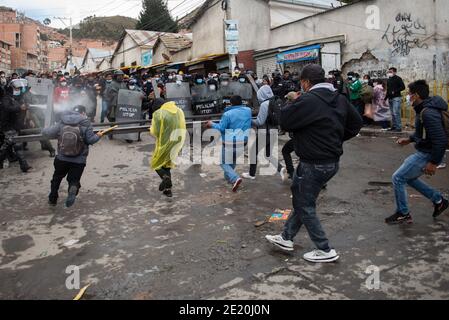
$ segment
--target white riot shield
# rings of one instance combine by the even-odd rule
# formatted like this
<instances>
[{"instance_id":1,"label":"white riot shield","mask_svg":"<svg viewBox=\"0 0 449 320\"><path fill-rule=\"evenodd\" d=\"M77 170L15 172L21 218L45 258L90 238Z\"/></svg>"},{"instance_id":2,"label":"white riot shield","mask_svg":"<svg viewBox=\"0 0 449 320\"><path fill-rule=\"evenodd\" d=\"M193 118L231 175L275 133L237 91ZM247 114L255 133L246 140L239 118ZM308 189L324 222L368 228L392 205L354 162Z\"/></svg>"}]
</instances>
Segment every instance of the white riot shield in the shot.
<instances>
[{"instance_id":1,"label":"white riot shield","mask_svg":"<svg viewBox=\"0 0 449 320\"><path fill-rule=\"evenodd\" d=\"M50 126L53 120L53 96L54 88L53 81L49 79L40 79L32 77L27 77L26 79L28 82L28 87L30 88L28 97L29 99L29 103L30 111L38 114L42 114L45 118L44 122L46 127Z\"/></svg>"},{"instance_id":2,"label":"white riot shield","mask_svg":"<svg viewBox=\"0 0 449 320\"><path fill-rule=\"evenodd\" d=\"M142 109L143 93L138 91L133 91L123 89L119 90L117 107L116 112L116 123L131 121L136 121L142 119ZM121 134L116 136L122 139L132 141L138 141L138 133L130 133L128 134ZM135 125L124 125L120 127L133 126L137 126Z\"/></svg>"},{"instance_id":3,"label":"white riot shield","mask_svg":"<svg viewBox=\"0 0 449 320\"><path fill-rule=\"evenodd\" d=\"M193 114L192 111L192 100L189 83L185 82L179 83L166 83L166 96L167 100L175 102L178 107L183 110L184 114L186 118L191 118Z\"/></svg>"},{"instance_id":4,"label":"white riot shield","mask_svg":"<svg viewBox=\"0 0 449 320\"><path fill-rule=\"evenodd\" d=\"M211 115L220 114L223 110L221 107L219 91L214 86L213 90L210 85L196 85L191 89L192 97L192 109L194 115Z\"/></svg>"},{"instance_id":5,"label":"white riot shield","mask_svg":"<svg viewBox=\"0 0 449 320\"><path fill-rule=\"evenodd\" d=\"M251 84L247 83L243 83L232 81L225 86L221 84L219 92L223 100L223 108L230 106L230 98L235 95L241 96L244 104L250 107L252 107L253 90Z\"/></svg>"}]
</instances>

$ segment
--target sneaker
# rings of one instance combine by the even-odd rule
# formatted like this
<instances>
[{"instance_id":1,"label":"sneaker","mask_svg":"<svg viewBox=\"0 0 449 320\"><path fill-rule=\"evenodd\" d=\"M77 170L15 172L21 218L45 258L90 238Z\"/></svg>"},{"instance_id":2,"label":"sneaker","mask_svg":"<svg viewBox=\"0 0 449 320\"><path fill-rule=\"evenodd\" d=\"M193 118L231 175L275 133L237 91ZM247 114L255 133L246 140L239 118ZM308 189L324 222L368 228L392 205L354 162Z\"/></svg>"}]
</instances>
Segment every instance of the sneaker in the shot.
<instances>
[{"instance_id":1,"label":"sneaker","mask_svg":"<svg viewBox=\"0 0 449 320\"><path fill-rule=\"evenodd\" d=\"M171 179L169 176L164 176L161 183L159 187L159 191L161 191L161 192L167 189L171 189L173 187Z\"/></svg>"},{"instance_id":2,"label":"sneaker","mask_svg":"<svg viewBox=\"0 0 449 320\"><path fill-rule=\"evenodd\" d=\"M53 199L49 198L48 204L53 207L54 207L56 206L58 201L57 199Z\"/></svg>"},{"instance_id":3,"label":"sneaker","mask_svg":"<svg viewBox=\"0 0 449 320\"><path fill-rule=\"evenodd\" d=\"M283 235L270 236L272 235L268 235L265 237L267 241L283 250L288 251L293 251L294 249L294 245L293 241L286 240L281 236Z\"/></svg>"},{"instance_id":4,"label":"sneaker","mask_svg":"<svg viewBox=\"0 0 449 320\"><path fill-rule=\"evenodd\" d=\"M436 218L440 216L443 212L449 208L449 201L443 198L442 202L439 204L435 205L435 209L433 215L434 218Z\"/></svg>"},{"instance_id":5,"label":"sneaker","mask_svg":"<svg viewBox=\"0 0 449 320\"><path fill-rule=\"evenodd\" d=\"M397 213L394 214L394 215L390 217L385 220L386 223L391 225L405 223L409 224L413 223L413 220L411 215L410 214L404 215Z\"/></svg>"},{"instance_id":6,"label":"sneaker","mask_svg":"<svg viewBox=\"0 0 449 320\"><path fill-rule=\"evenodd\" d=\"M447 168L447 164L445 163L440 164L437 168L438 169L446 169Z\"/></svg>"},{"instance_id":7,"label":"sneaker","mask_svg":"<svg viewBox=\"0 0 449 320\"><path fill-rule=\"evenodd\" d=\"M171 189L167 189L163 191L163 194L168 197L171 198L173 197L172 191Z\"/></svg>"},{"instance_id":8,"label":"sneaker","mask_svg":"<svg viewBox=\"0 0 449 320\"><path fill-rule=\"evenodd\" d=\"M243 181L242 178L238 178L236 182L234 184L232 190L234 193L237 192L238 188L239 188Z\"/></svg>"},{"instance_id":9,"label":"sneaker","mask_svg":"<svg viewBox=\"0 0 449 320\"><path fill-rule=\"evenodd\" d=\"M257 178L254 176L252 176L248 173L243 173L242 176L244 179L254 180Z\"/></svg>"},{"instance_id":10,"label":"sneaker","mask_svg":"<svg viewBox=\"0 0 449 320\"><path fill-rule=\"evenodd\" d=\"M75 202L78 190L79 189L75 186L70 186L68 196L65 203L66 208L69 208L73 206Z\"/></svg>"},{"instance_id":11,"label":"sneaker","mask_svg":"<svg viewBox=\"0 0 449 320\"><path fill-rule=\"evenodd\" d=\"M56 153L55 150L48 151L50 152L50 158L55 158L56 157Z\"/></svg>"},{"instance_id":12,"label":"sneaker","mask_svg":"<svg viewBox=\"0 0 449 320\"><path fill-rule=\"evenodd\" d=\"M282 168L279 174L280 174L282 182L286 182L288 179L288 173L286 169L287 168Z\"/></svg>"},{"instance_id":13,"label":"sneaker","mask_svg":"<svg viewBox=\"0 0 449 320\"><path fill-rule=\"evenodd\" d=\"M24 173L26 173L32 169L32 167L28 165L23 165L25 166L21 166L21 171Z\"/></svg>"},{"instance_id":14,"label":"sneaker","mask_svg":"<svg viewBox=\"0 0 449 320\"><path fill-rule=\"evenodd\" d=\"M337 252L333 249L328 252L327 252L320 250L315 250L311 252L304 254L303 258L307 261L315 263L328 263L337 261L339 258L339 254L338 256Z\"/></svg>"}]
</instances>

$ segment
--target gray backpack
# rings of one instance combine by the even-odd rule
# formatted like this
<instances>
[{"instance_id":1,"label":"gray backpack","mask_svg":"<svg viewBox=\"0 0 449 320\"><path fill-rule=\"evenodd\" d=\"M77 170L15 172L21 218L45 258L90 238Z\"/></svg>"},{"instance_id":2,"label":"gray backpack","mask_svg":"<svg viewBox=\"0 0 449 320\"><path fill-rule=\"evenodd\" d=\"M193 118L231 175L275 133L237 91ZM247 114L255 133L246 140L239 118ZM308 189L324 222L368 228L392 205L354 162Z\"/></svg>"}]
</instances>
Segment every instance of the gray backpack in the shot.
<instances>
[{"instance_id":1,"label":"gray backpack","mask_svg":"<svg viewBox=\"0 0 449 320\"><path fill-rule=\"evenodd\" d=\"M64 125L61 132L58 142L58 149L60 150L60 154L64 156L71 157L75 157L79 156L83 152L85 145L83 139L82 140L81 127L78 125Z\"/></svg>"}]
</instances>

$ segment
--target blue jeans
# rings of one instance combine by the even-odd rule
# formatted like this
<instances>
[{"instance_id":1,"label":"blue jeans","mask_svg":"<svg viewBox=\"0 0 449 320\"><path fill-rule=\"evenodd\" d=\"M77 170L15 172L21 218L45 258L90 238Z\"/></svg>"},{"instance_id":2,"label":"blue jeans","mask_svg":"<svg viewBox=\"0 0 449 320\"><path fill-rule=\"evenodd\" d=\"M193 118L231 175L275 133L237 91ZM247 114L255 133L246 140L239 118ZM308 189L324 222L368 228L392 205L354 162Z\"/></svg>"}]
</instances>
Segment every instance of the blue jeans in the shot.
<instances>
[{"instance_id":1,"label":"blue jeans","mask_svg":"<svg viewBox=\"0 0 449 320\"><path fill-rule=\"evenodd\" d=\"M421 153L423 152L417 152L406 159L401 167L393 174L393 182L397 207L397 213L404 215L409 214L408 200L408 196L406 188L407 184L412 187L434 203L434 204L439 202L443 199L441 193L435 190L419 179L424 174L423 170L429 162L431 158L431 154Z\"/></svg>"},{"instance_id":2,"label":"blue jeans","mask_svg":"<svg viewBox=\"0 0 449 320\"><path fill-rule=\"evenodd\" d=\"M224 176L227 181L233 184L238 180L240 176L235 172L235 169L237 164L237 160L244 152L245 145L242 141L242 143L227 144L223 144L221 168L222 168L224 172Z\"/></svg>"},{"instance_id":3,"label":"blue jeans","mask_svg":"<svg viewBox=\"0 0 449 320\"><path fill-rule=\"evenodd\" d=\"M104 123L106 115L107 115L108 109L108 105L105 99L103 97L102 100L102 106L101 119L101 123Z\"/></svg>"},{"instance_id":4,"label":"blue jeans","mask_svg":"<svg viewBox=\"0 0 449 320\"><path fill-rule=\"evenodd\" d=\"M402 123L401 108L402 98L400 97L396 97L398 98L394 98L390 99L390 108L392 115L392 117L393 129L398 130L402 130Z\"/></svg>"},{"instance_id":5,"label":"blue jeans","mask_svg":"<svg viewBox=\"0 0 449 320\"><path fill-rule=\"evenodd\" d=\"M316 165L301 162L296 170L291 188L293 196L293 210L284 227L284 231L282 235L285 240L293 240L304 224L311 239L318 249L328 252L330 249L329 242L318 218L316 212L316 201L324 185L335 176L339 169L339 163L323 165Z\"/></svg>"}]
</instances>

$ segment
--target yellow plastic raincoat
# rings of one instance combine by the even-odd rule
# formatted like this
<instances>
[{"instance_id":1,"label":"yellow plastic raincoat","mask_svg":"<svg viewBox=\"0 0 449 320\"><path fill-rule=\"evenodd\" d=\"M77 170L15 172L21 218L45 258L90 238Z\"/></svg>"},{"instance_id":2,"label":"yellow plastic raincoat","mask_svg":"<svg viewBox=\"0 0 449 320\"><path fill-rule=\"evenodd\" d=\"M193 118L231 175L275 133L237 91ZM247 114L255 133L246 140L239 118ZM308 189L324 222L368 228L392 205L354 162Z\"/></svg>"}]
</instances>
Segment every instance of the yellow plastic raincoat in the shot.
<instances>
[{"instance_id":1,"label":"yellow plastic raincoat","mask_svg":"<svg viewBox=\"0 0 449 320\"><path fill-rule=\"evenodd\" d=\"M175 162L184 144L186 136L186 125L184 113L181 109L176 106L175 102L166 102L159 110L154 113L150 133L157 139L155 152L154 152L151 164L153 170L158 170L163 167L168 168L172 168L175 166Z\"/></svg>"}]
</instances>

